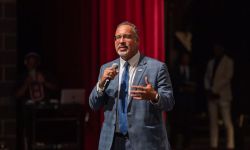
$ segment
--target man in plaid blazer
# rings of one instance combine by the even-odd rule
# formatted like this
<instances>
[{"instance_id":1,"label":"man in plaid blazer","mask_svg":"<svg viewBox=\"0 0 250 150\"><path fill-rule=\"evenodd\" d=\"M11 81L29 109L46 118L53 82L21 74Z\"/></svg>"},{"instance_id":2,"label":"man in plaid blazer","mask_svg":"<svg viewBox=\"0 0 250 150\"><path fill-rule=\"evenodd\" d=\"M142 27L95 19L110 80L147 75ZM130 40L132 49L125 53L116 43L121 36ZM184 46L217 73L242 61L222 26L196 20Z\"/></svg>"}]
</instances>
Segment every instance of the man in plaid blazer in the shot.
<instances>
[{"instance_id":1,"label":"man in plaid blazer","mask_svg":"<svg viewBox=\"0 0 250 150\"><path fill-rule=\"evenodd\" d=\"M162 111L170 111L174 105L174 101L172 87L169 74L165 63L156 60L142 55L138 50L139 40L136 27L135 25L129 22L124 22L118 25L115 35L115 47L120 58L103 65L100 70L99 79L97 84L92 91L89 98L89 104L92 109L97 110L102 106L104 109L104 117L105 117L100 137L99 146L99 150L166 150L170 150L168 139L165 126L163 122L162 115ZM121 124L120 119L124 119L119 114L121 110L119 104L121 100L122 91L124 95L123 86L123 74L125 71L125 64L128 63L128 74L129 78L128 83L128 89L125 105L125 130L120 128Z\"/></svg>"}]
</instances>

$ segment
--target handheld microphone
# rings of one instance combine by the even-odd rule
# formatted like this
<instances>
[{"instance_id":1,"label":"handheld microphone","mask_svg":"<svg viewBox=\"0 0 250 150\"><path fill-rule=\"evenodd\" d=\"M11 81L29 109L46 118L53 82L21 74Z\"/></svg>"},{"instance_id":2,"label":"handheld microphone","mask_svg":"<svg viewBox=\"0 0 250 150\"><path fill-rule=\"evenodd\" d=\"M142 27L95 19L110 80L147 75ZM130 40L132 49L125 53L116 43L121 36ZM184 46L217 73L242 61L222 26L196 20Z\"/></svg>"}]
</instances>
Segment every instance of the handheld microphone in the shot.
<instances>
[{"instance_id":1,"label":"handheld microphone","mask_svg":"<svg viewBox=\"0 0 250 150\"><path fill-rule=\"evenodd\" d=\"M104 85L104 89L106 89L107 88L109 84L111 79L106 79ZM118 69L118 64L117 63L113 63L112 65L112 69Z\"/></svg>"}]
</instances>

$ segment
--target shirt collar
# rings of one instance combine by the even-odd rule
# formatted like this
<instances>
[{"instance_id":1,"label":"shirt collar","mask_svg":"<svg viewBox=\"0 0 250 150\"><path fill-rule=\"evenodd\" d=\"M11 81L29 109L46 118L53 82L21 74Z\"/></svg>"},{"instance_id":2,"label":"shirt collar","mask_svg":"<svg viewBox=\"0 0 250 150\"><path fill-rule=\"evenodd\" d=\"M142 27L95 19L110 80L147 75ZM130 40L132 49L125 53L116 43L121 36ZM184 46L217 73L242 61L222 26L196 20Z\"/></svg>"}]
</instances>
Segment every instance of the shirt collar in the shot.
<instances>
[{"instance_id":1,"label":"shirt collar","mask_svg":"<svg viewBox=\"0 0 250 150\"><path fill-rule=\"evenodd\" d=\"M136 66L134 65L138 64L140 57L140 52L138 51L133 57L128 60L129 65L132 66ZM120 57L120 66L122 66L123 67L126 61L124 60Z\"/></svg>"}]
</instances>

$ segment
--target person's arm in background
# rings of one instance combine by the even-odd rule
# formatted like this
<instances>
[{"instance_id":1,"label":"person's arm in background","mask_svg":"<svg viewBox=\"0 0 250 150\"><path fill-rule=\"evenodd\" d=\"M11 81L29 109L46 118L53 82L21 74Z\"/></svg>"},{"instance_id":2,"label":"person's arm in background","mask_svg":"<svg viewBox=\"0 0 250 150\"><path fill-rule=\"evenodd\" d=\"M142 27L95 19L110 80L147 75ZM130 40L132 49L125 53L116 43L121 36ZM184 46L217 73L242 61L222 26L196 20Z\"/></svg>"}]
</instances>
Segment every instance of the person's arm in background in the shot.
<instances>
[{"instance_id":1,"label":"person's arm in background","mask_svg":"<svg viewBox=\"0 0 250 150\"><path fill-rule=\"evenodd\" d=\"M206 91L211 91L210 79L211 77L210 78L212 70L211 66L211 62L210 61L207 65L205 74L204 79L204 87Z\"/></svg>"},{"instance_id":2,"label":"person's arm in background","mask_svg":"<svg viewBox=\"0 0 250 150\"><path fill-rule=\"evenodd\" d=\"M15 93L15 97L20 98L24 96L25 96L26 93L28 89L29 84L31 83L32 79L30 76L26 76L26 78L22 81L20 81L21 83L18 87Z\"/></svg>"},{"instance_id":3,"label":"person's arm in background","mask_svg":"<svg viewBox=\"0 0 250 150\"><path fill-rule=\"evenodd\" d=\"M44 86L46 88L51 91L58 91L59 89L58 84L57 86L55 78L52 78L52 75L46 72L47 73L40 72L39 70L38 75L38 81L41 82Z\"/></svg>"}]
</instances>

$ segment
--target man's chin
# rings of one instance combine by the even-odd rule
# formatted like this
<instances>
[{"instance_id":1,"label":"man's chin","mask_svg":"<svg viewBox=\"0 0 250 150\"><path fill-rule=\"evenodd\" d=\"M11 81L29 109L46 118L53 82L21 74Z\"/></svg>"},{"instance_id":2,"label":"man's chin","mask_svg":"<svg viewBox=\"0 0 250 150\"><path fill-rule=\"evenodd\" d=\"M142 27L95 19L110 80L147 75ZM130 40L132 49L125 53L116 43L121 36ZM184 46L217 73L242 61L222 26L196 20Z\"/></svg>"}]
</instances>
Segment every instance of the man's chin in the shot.
<instances>
[{"instance_id":1,"label":"man's chin","mask_svg":"<svg viewBox=\"0 0 250 150\"><path fill-rule=\"evenodd\" d=\"M118 55L121 57L126 57L128 54L128 52L126 51L122 52L118 52Z\"/></svg>"}]
</instances>

